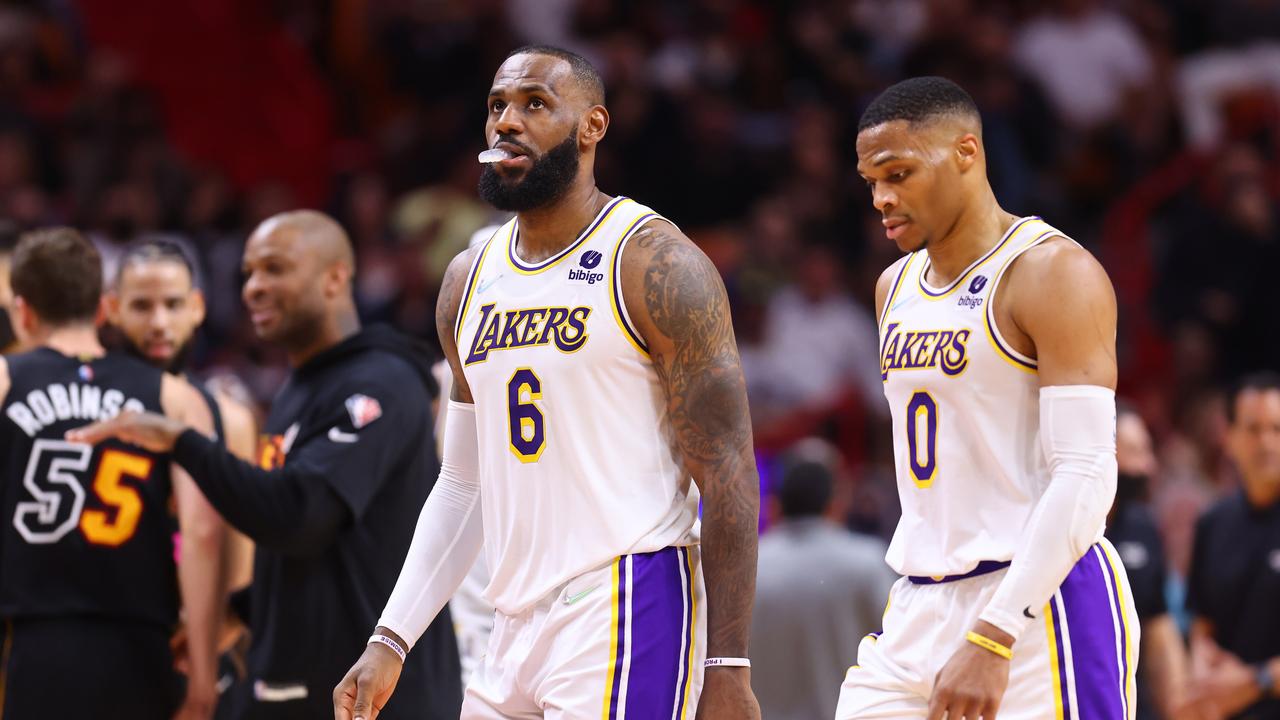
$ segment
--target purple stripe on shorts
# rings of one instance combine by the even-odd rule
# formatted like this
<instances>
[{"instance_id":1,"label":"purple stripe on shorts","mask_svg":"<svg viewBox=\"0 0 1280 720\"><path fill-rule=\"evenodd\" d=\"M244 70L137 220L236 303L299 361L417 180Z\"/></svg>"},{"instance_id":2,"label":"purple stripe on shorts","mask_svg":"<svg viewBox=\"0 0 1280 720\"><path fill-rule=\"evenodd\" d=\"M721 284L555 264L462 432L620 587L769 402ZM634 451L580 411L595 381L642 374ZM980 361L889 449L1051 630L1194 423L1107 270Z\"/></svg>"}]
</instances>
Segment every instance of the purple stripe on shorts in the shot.
<instances>
[{"instance_id":1,"label":"purple stripe on shorts","mask_svg":"<svg viewBox=\"0 0 1280 720\"><path fill-rule=\"evenodd\" d=\"M670 546L658 552L632 555L631 644L625 718L629 720L671 720L677 700L688 637L683 628L687 622L686 587L681 568L684 562L684 550Z\"/></svg>"},{"instance_id":2,"label":"purple stripe on shorts","mask_svg":"<svg viewBox=\"0 0 1280 720\"><path fill-rule=\"evenodd\" d=\"M1107 553L1100 546L1097 550L1103 554L1102 564L1110 580L1111 586L1111 598L1117 611L1121 628L1120 641L1120 657L1122 672L1120 683L1121 692L1127 709L1128 699L1127 692L1129 672L1128 664L1129 638L1125 624L1124 606L1120 599L1120 588L1114 569L1108 559Z\"/></svg>"},{"instance_id":3,"label":"purple stripe on shorts","mask_svg":"<svg viewBox=\"0 0 1280 720\"><path fill-rule=\"evenodd\" d=\"M612 692L610 705L609 720L616 720L618 716L618 708L622 685L621 681L627 650L625 643L626 639L627 613L627 597L628 577L626 556L617 559L618 569L617 645Z\"/></svg>"},{"instance_id":4,"label":"purple stripe on shorts","mask_svg":"<svg viewBox=\"0 0 1280 720\"><path fill-rule=\"evenodd\" d=\"M1071 706L1067 674L1066 657L1064 651L1064 642L1062 626L1062 611L1055 596L1050 601L1050 609L1055 632L1054 635L1056 647L1058 675L1058 686L1060 691L1063 709L1063 720L1072 720L1074 707Z\"/></svg>"},{"instance_id":5,"label":"purple stripe on shorts","mask_svg":"<svg viewBox=\"0 0 1280 720\"><path fill-rule=\"evenodd\" d=\"M688 687L692 681L691 676L696 670L693 666L693 651L691 646L696 640L696 610L694 597L695 581L691 564L689 560L689 548L679 548L677 553L681 567L684 571L683 581L687 590L684 603L685 621L687 627L683 629L685 645L684 652L679 662L683 664L683 671L680 675L681 680L677 693L673 715L674 720L683 720L687 711L692 718L692 712L686 707Z\"/></svg>"},{"instance_id":6,"label":"purple stripe on shorts","mask_svg":"<svg viewBox=\"0 0 1280 720\"><path fill-rule=\"evenodd\" d=\"M1077 562L1060 589L1070 637L1071 663L1074 674L1079 717L1091 720L1125 720L1125 699L1121 690L1124 680L1123 670L1117 658L1116 618L1113 613L1115 599L1107 585L1105 561L1099 557L1100 550L1094 546Z\"/></svg>"}]
</instances>

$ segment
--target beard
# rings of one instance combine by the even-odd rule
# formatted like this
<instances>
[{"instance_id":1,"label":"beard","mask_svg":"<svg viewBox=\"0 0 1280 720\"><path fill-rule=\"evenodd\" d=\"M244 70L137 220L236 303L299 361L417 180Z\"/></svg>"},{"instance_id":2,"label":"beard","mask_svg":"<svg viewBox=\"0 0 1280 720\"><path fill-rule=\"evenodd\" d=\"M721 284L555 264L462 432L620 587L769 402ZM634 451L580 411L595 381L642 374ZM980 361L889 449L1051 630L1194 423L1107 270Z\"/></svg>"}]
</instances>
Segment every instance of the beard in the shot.
<instances>
[{"instance_id":1,"label":"beard","mask_svg":"<svg viewBox=\"0 0 1280 720\"><path fill-rule=\"evenodd\" d=\"M158 368L170 374L177 375L183 375L187 368L194 344L190 339L178 349L172 357L165 363L147 355L126 336L121 333L121 342L124 351L147 364Z\"/></svg>"},{"instance_id":2,"label":"beard","mask_svg":"<svg viewBox=\"0 0 1280 720\"><path fill-rule=\"evenodd\" d=\"M563 197L575 180L579 167L579 154L577 148L577 134L576 130L562 142L534 161L522 179L511 181L504 179L491 164L486 164L482 170L478 188L481 198L499 210L513 212L522 212L541 208L551 204Z\"/></svg>"}]
</instances>

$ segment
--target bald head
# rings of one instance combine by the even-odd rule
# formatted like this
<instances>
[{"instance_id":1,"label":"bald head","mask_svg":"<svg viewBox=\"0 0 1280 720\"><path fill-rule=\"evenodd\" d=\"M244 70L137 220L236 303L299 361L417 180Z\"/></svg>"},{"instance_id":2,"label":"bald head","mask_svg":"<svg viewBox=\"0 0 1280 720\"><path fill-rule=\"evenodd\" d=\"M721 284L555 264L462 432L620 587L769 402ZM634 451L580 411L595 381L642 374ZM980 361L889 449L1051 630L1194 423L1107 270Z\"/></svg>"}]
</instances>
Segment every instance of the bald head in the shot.
<instances>
[{"instance_id":1,"label":"bald head","mask_svg":"<svg viewBox=\"0 0 1280 720\"><path fill-rule=\"evenodd\" d=\"M280 213L265 220L256 228L250 240L282 234L292 235L296 247L317 260L320 267L328 267L338 263L344 265L354 274L355 260L352 244L344 229L331 217L319 211L305 209Z\"/></svg>"},{"instance_id":2,"label":"bald head","mask_svg":"<svg viewBox=\"0 0 1280 720\"><path fill-rule=\"evenodd\" d=\"M290 352L291 361L297 364L317 350L335 343L358 327L353 293L354 253L346 233L333 219L322 213L308 209L278 214L261 223L246 243L242 264L245 280L242 295L257 333L262 339L280 343Z\"/></svg>"}]
</instances>

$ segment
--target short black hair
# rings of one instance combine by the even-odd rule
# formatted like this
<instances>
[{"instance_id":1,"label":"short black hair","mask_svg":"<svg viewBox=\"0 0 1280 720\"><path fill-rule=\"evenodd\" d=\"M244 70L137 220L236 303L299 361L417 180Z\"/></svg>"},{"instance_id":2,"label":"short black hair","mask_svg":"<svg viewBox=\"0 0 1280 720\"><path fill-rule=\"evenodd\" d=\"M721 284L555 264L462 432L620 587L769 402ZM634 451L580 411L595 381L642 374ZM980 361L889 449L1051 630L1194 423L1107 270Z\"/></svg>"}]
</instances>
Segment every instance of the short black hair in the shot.
<instances>
[{"instance_id":1,"label":"short black hair","mask_svg":"<svg viewBox=\"0 0 1280 720\"><path fill-rule=\"evenodd\" d=\"M1260 371L1244 376L1232 386L1227 399L1226 410L1227 420L1233 425L1236 421L1237 404L1241 395L1248 391L1260 392L1275 391L1280 392L1280 374L1273 371Z\"/></svg>"},{"instance_id":2,"label":"short black hair","mask_svg":"<svg viewBox=\"0 0 1280 720\"><path fill-rule=\"evenodd\" d=\"M570 50L556 46L541 44L533 44L519 47L509 53L504 60L522 54L534 54L551 56L566 61L570 66L574 77L587 91L592 104L603 104L605 100L605 89L603 80L598 71L591 62L581 55Z\"/></svg>"},{"instance_id":3,"label":"short black hair","mask_svg":"<svg viewBox=\"0 0 1280 720\"><path fill-rule=\"evenodd\" d=\"M922 76L908 79L895 84L885 90L872 101L863 113L858 124L858 132L895 120L904 120L913 124L948 115L959 115L968 116L980 123L980 115L976 104L970 95L957 84L945 78L936 76Z\"/></svg>"},{"instance_id":4,"label":"short black hair","mask_svg":"<svg viewBox=\"0 0 1280 720\"><path fill-rule=\"evenodd\" d=\"M797 518L821 515L826 509L831 499L833 491L833 478L831 470L824 463L808 460L802 460L787 468L783 475L777 494L784 518Z\"/></svg>"},{"instance_id":5,"label":"short black hair","mask_svg":"<svg viewBox=\"0 0 1280 720\"><path fill-rule=\"evenodd\" d=\"M57 327L94 321L101 298L103 279L101 258L97 248L76 230L68 227L52 227L24 233L15 248L11 265L11 284L14 295L21 298L45 324Z\"/></svg>"},{"instance_id":6,"label":"short black hair","mask_svg":"<svg viewBox=\"0 0 1280 720\"><path fill-rule=\"evenodd\" d=\"M194 261L180 243L164 237L154 237L136 241L127 247L119 260L114 283L118 287L126 269L131 265L153 262L173 262L184 266L188 271L193 288L196 284L197 274Z\"/></svg>"}]
</instances>

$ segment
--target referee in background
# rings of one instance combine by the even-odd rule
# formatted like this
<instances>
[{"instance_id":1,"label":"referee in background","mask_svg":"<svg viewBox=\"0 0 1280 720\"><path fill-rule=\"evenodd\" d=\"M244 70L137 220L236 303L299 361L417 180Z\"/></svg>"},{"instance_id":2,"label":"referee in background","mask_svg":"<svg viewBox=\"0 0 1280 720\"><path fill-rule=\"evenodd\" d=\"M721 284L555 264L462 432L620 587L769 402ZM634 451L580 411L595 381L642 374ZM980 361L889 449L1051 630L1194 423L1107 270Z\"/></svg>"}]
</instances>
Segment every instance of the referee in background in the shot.
<instances>
[{"instance_id":1,"label":"referee in background","mask_svg":"<svg viewBox=\"0 0 1280 720\"><path fill-rule=\"evenodd\" d=\"M428 359L409 338L385 327L360 328L353 297L354 256L347 234L329 217L314 211L296 211L269 218L254 231L245 248L243 297L259 338L285 347L293 372L273 403L254 465L243 462L200 434L159 414L128 414L76 431L75 439L94 443L112 435L158 452L170 451L226 520L257 543L248 622L252 634L247 681L233 688L220 715L243 720L323 718L332 714L331 691L363 648L398 576L422 506L439 471L431 429L431 377ZM397 694L380 715L383 720L457 718L461 707L460 667L450 617L442 613L408 658Z\"/></svg>"}]
</instances>

